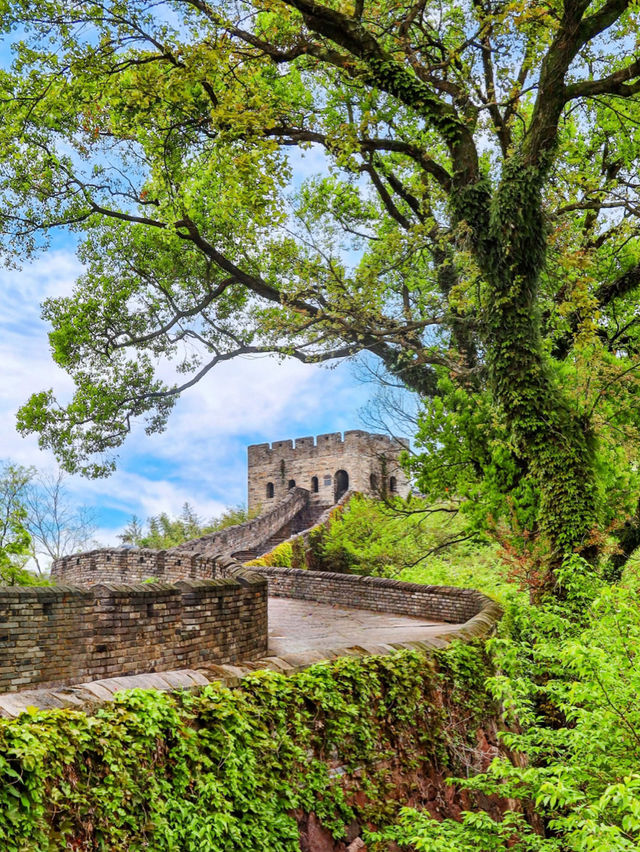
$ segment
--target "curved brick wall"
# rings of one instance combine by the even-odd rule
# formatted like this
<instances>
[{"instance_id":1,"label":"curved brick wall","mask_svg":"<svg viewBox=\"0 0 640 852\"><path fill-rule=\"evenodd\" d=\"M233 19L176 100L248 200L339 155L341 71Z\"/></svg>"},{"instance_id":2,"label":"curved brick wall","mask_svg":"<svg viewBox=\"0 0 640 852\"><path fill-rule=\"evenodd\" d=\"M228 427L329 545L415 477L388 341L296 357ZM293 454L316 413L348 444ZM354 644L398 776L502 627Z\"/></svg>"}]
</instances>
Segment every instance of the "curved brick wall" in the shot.
<instances>
[{"instance_id":1,"label":"curved brick wall","mask_svg":"<svg viewBox=\"0 0 640 852\"><path fill-rule=\"evenodd\" d=\"M96 550L60 559L52 566L52 578L64 585L51 588L0 588L0 692L62 685L80 681L253 660L267 653L267 596L288 597L411 616L458 625L447 633L462 639L490 634L502 614L498 604L475 590L411 584L389 579L284 568L242 568L231 553L259 546L288 524L309 502L309 492L296 487L271 511L251 521L187 543L171 550L131 549L116 548Z\"/></svg>"},{"instance_id":2,"label":"curved brick wall","mask_svg":"<svg viewBox=\"0 0 640 852\"><path fill-rule=\"evenodd\" d=\"M222 560L229 560L235 552L252 549L265 542L296 516L308 504L309 492L302 488L293 488L281 502L270 511L250 521L227 528L168 550L158 550L142 548L104 548L64 557L53 562L51 569L51 579L59 583L85 585L107 582L124 583L136 583L151 579L163 580L171 582L182 579L212 579L220 576L219 566Z\"/></svg>"},{"instance_id":3,"label":"curved brick wall","mask_svg":"<svg viewBox=\"0 0 640 852\"><path fill-rule=\"evenodd\" d=\"M182 581L172 585L161 583L122 585L104 583L85 589L74 587L7 587L0 589L0 692L25 689L30 686L57 686L84 680L192 667L213 662L222 663L253 659L265 653L267 646L267 584L264 578L240 568L229 572L230 576L210 580Z\"/></svg>"},{"instance_id":4,"label":"curved brick wall","mask_svg":"<svg viewBox=\"0 0 640 852\"><path fill-rule=\"evenodd\" d=\"M453 587L433 586L411 583L385 578L286 568L252 566L252 570L266 578L269 583L269 596L311 600L323 603L419 617L454 624L460 624L460 638L465 638L465 634L485 635L492 630L502 614L502 609L496 602L476 590Z\"/></svg>"}]
</instances>

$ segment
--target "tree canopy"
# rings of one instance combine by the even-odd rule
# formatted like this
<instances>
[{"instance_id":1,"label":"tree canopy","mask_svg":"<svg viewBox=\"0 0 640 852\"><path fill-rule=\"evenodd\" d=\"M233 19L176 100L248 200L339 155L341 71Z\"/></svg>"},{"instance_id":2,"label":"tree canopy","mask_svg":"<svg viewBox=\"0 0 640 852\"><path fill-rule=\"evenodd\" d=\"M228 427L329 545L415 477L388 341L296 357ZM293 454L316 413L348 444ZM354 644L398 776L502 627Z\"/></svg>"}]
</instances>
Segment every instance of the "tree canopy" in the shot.
<instances>
[{"instance_id":1,"label":"tree canopy","mask_svg":"<svg viewBox=\"0 0 640 852\"><path fill-rule=\"evenodd\" d=\"M428 400L421 440L429 451L422 489L444 494L453 484L470 504L490 488L490 511L518 514L518 522L542 537L556 561L574 548L589 556L595 530L632 510L638 442L638 171L640 104L639 10L630 0L525 2L353 0L256 0L252 2L23 0L4 9L5 29L19 28L14 67L0 81L3 116L1 150L2 223L7 251L38 248L49 229L60 224L82 233L80 256L86 268L72 296L46 302L54 359L74 377L76 394L60 404L49 389L31 398L18 417L23 432L36 432L70 470L107 473L135 418L145 417L148 432L163 429L176 397L223 360L267 353L317 363L367 352ZM166 381L168 360L178 376Z\"/></svg>"}]
</instances>

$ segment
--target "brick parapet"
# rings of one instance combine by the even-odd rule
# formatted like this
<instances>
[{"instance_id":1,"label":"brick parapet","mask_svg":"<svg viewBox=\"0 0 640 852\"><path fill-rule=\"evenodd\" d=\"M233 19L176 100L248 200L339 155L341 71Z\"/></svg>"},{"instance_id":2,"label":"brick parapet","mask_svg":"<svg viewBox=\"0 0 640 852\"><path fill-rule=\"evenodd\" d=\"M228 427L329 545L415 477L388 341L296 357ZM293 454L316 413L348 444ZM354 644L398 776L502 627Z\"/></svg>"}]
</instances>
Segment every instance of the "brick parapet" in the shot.
<instances>
[{"instance_id":1,"label":"brick parapet","mask_svg":"<svg viewBox=\"0 0 640 852\"><path fill-rule=\"evenodd\" d=\"M50 577L56 582L87 586L102 582L136 583L151 579L172 582L182 579L214 579L224 576L220 566L225 559L231 559L233 553L260 546L286 525L308 504L308 491L302 488L294 488L280 503L268 512L250 521L224 529L168 550L158 550L146 548L103 548L63 557L53 562Z\"/></svg>"},{"instance_id":2,"label":"brick parapet","mask_svg":"<svg viewBox=\"0 0 640 852\"><path fill-rule=\"evenodd\" d=\"M207 556L232 555L236 552L256 548L269 539L280 530L305 508L309 501L309 491L301 487L294 487L287 492L277 504L255 518L242 524L232 526L188 542L173 549L169 553L178 553L185 550L197 552Z\"/></svg>"},{"instance_id":3,"label":"brick parapet","mask_svg":"<svg viewBox=\"0 0 640 852\"><path fill-rule=\"evenodd\" d=\"M349 490L335 503L326 507L316 519L311 526L299 532L295 532L282 540L279 545L292 545L299 540L302 540L305 550L308 546L310 535L313 531L323 526L328 528L336 510L346 506L352 498L357 492ZM253 571L252 560L248 560L247 563Z\"/></svg>"},{"instance_id":4,"label":"brick parapet","mask_svg":"<svg viewBox=\"0 0 640 852\"><path fill-rule=\"evenodd\" d=\"M66 586L46 587L5 587L0 589L0 692L39 687L54 687L87 679L97 679L252 659L264 654L267 648L267 581L263 578L238 566L236 579L230 567L226 577L204 580L183 580L176 584L152 583L129 585L105 582L86 589Z\"/></svg>"},{"instance_id":5,"label":"brick parapet","mask_svg":"<svg viewBox=\"0 0 640 852\"><path fill-rule=\"evenodd\" d=\"M385 578L286 568L260 566L251 568L269 581L269 596L311 600L321 603L417 617L453 624L460 625L460 638L466 638L464 634L477 636L486 635L501 617L502 611L496 602L476 590L451 587L422 585Z\"/></svg>"},{"instance_id":6,"label":"brick parapet","mask_svg":"<svg viewBox=\"0 0 640 852\"><path fill-rule=\"evenodd\" d=\"M256 548L289 526L296 516L306 518L310 495L306 488L294 487L268 512L250 521L189 542L170 550L107 548L66 557L53 563L52 578L63 585L49 588L19 587L0 589L0 692L59 686L86 680L107 679L195 667L202 669L255 660L267 651L267 594L418 617L451 624L443 641L488 635L502 614L498 605L477 591L406 583L389 579L281 568L245 568L232 558L235 552ZM334 450L347 449L361 479L370 470L367 459L358 461L356 451L378 437L390 448L391 439L359 432L297 440L275 448L313 455L323 437ZM332 506L315 523L325 523Z\"/></svg>"},{"instance_id":7,"label":"brick parapet","mask_svg":"<svg viewBox=\"0 0 640 852\"><path fill-rule=\"evenodd\" d=\"M217 560L194 551L185 551L159 550L144 548L103 548L60 558L52 564L51 577L55 582L69 583L82 586L90 586L100 583L138 583L150 580L173 582L182 579L216 579L222 576Z\"/></svg>"},{"instance_id":8,"label":"brick parapet","mask_svg":"<svg viewBox=\"0 0 640 852\"><path fill-rule=\"evenodd\" d=\"M396 588L420 592L424 588L444 592L467 592L461 596L465 601L460 612L471 612L475 604L477 611L463 623L443 627L442 632L422 640L389 644L376 644L375 637L367 636L360 645L345 648L339 644L281 656L268 656L232 665L206 662L197 669L183 669L133 676L109 678L75 685L60 691L53 689L40 689L0 695L0 716L16 717L30 705L43 708L68 707L90 711L98 704L110 700L118 690L135 688L168 690L183 689L198 689L212 681L222 682L230 687L237 686L244 675L253 673L258 668L289 674L303 669L320 661L345 656L366 656L370 654L388 654L404 648L429 653L438 648L445 648L453 640L468 641L475 638L484 638L493 632L502 614L500 606L494 601L475 591L433 587L420 587L416 590L415 585L382 580L383 585L396 584ZM271 576L272 589L278 574L281 581L288 575L290 592L293 587L290 582L292 569L259 569ZM422 617L437 618L432 599L423 600ZM346 575L332 575L349 581L367 579ZM362 592L372 584L350 583L350 587L356 586ZM281 582L280 590L281 595L287 588L287 582ZM310 578L314 572L302 572ZM296 589L302 589L299 581Z\"/></svg>"}]
</instances>

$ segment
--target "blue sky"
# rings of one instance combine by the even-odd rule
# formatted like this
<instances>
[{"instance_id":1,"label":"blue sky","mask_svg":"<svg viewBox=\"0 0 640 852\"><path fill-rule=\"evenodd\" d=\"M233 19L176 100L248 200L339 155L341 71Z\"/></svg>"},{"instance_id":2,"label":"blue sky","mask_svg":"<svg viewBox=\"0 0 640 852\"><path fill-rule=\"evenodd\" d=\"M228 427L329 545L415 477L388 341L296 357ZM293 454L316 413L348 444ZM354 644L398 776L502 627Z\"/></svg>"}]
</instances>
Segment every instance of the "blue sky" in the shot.
<instances>
[{"instance_id":1,"label":"blue sky","mask_svg":"<svg viewBox=\"0 0 640 852\"><path fill-rule=\"evenodd\" d=\"M219 513L224 507L246 501L246 448L247 444L362 427L359 411L374 390L356 378L352 365L343 362L332 369L304 365L292 360L282 363L272 358L237 360L214 369L199 385L187 392L177 404L164 434L147 436L142 428L135 429L121 454L117 472L109 479L89 480L74 476L69 483L75 501L95 507L99 523L98 540L109 544L133 513L143 518L161 511L177 514L187 499L204 518ZM15 412L31 393L51 387L63 396L73 388L68 377L50 359L46 324L40 319L40 305L45 297L68 294L80 268L71 242L61 238L45 253L18 269L0 269L0 415L3 426L0 437L0 457L48 470L56 465L51 455L38 449L36 437L21 438L15 430Z\"/></svg>"},{"instance_id":2,"label":"blue sky","mask_svg":"<svg viewBox=\"0 0 640 852\"><path fill-rule=\"evenodd\" d=\"M74 500L94 508L99 524L97 539L104 544L117 543L116 537L133 513L142 519L162 511L177 514L187 500L204 519L219 513L227 506L246 502L246 448L249 444L363 427L360 411L374 391L373 385L362 384L350 362L333 365L331 369L269 358L239 360L218 366L177 403L164 434L147 436L142 427L135 429L120 455L117 472L108 479L88 480L73 476L68 484ZM52 387L61 398L72 393L72 383L50 358L46 325L40 317L40 306L45 297L68 294L81 268L75 256L74 239L61 233L54 237L50 250L17 269L0 268L0 458L51 470L57 465L51 454L40 450L34 435L23 439L15 430L15 412L31 393ZM316 149L296 157L294 186L302 179L327 167L323 157ZM0 41L0 66L10 63L8 40Z\"/></svg>"}]
</instances>

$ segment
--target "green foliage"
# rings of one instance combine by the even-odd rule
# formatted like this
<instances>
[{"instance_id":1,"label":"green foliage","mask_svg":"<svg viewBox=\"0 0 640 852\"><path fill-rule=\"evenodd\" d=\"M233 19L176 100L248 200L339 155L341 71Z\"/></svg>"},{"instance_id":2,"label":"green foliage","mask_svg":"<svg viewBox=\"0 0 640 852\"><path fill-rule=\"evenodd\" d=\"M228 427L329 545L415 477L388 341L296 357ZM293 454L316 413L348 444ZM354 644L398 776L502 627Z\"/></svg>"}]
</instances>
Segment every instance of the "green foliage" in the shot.
<instances>
[{"instance_id":1,"label":"green foliage","mask_svg":"<svg viewBox=\"0 0 640 852\"><path fill-rule=\"evenodd\" d=\"M571 466L564 456L547 447L538 451L535 469L516 448L512 435L497 415L490 395L486 390L469 393L443 374L439 382L440 396L425 402L419 417L419 427L416 437L416 453L408 460L419 489L432 502L449 500L459 509L461 526L470 535L493 539L513 561L521 560L520 579L525 580L534 593L543 580L544 565L557 558L562 549L559 544L554 553L548 524L558 523L566 530L586 517L575 500L575 492L558 465L563 465L567 472ZM588 551L592 561L599 552L603 567L615 544L605 531L623 527L621 520L635 514L639 483L636 456L638 444L634 437L624 441L624 431L616 427L615 433L602 430L591 454L598 485L588 477L579 483L580 490L590 493L593 502L589 524L577 538ZM588 384L593 363L587 360L557 371L557 380L574 388L577 396L583 381ZM553 480L560 489L556 503L551 507L541 488L542 479ZM626 412L610 402L605 405L609 423L626 418ZM526 406L521 415L529 420L531 412ZM567 502L561 505L559 498L562 493Z\"/></svg>"},{"instance_id":2,"label":"green foliage","mask_svg":"<svg viewBox=\"0 0 640 852\"><path fill-rule=\"evenodd\" d=\"M494 533L505 518L512 529L531 532L536 529L539 500L539 491L526 472L509 442L506 432L494 415L488 392L467 393L444 375L439 382L441 394L426 404L421 412L416 440L417 454L411 458L410 465L416 476L418 489L432 502L447 499L455 501L470 530L479 533Z\"/></svg>"},{"instance_id":3,"label":"green foliage","mask_svg":"<svg viewBox=\"0 0 640 852\"><path fill-rule=\"evenodd\" d=\"M307 545L306 564L312 569L390 577L412 582L475 588L503 601L517 594L517 590L508 579L508 566L501 560L498 548L484 537L467 536L465 519L460 516L452 502L435 506L416 497L406 504L399 500L385 502L356 493L343 509L334 513L328 523L311 531ZM269 556L270 564L283 564Z\"/></svg>"},{"instance_id":4,"label":"green foliage","mask_svg":"<svg viewBox=\"0 0 640 852\"><path fill-rule=\"evenodd\" d=\"M446 696L452 690L479 691L487 670L479 651L467 651L476 661L468 670L451 672L445 660L439 672L425 655L407 651L385 657L345 658L312 667L290 677L263 671L245 678L237 690L210 685L198 693L170 694L136 690L121 694L91 717L76 711L34 711L14 721L0 719L0 841L5 852L52 852L74 847L115 851L150 848L157 852L229 852L250 849L298 852L298 832L292 809L312 810L337 838L355 815L384 823L393 815L394 805L386 800L392 782L384 767L390 759L407 768L445 759L452 730L433 689L437 681ZM357 776L366 790L370 805L356 805L342 782ZM487 702L466 720L469 731L480 722L490 706ZM328 771L336 759L346 768L344 777Z\"/></svg>"},{"instance_id":5,"label":"green foliage","mask_svg":"<svg viewBox=\"0 0 640 852\"><path fill-rule=\"evenodd\" d=\"M272 551L246 563L248 565L268 567L274 566L279 567L299 567L293 565L294 557L292 544L288 542L283 542L276 546Z\"/></svg>"},{"instance_id":6,"label":"green foliage","mask_svg":"<svg viewBox=\"0 0 640 852\"><path fill-rule=\"evenodd\" d=\"M243 506L229 507L221 515L203 523L188 502L184 504L181 515L173 518L164 512L147 519L147 528L144 529L137 518L133 517L119 538L126 544L156 549L167 549L213 532L251 520L258 512L251 513Z\"/></svg>"},{"instance_id":7,"label":"green foliage","mask_svg":"<svg viewBox=\"0 0 640 852\"><path fill-rule=\"evenodd\" d=\"M29 558L31 539L27 527L27 511L24 498L25 488L32 478L33 472L18 465L4 462L0 467L0 584L9 585L35 585L41 582L38 577L24 568Z\"/></svg>"},{"instance_id":8,"label":"green foliage","mask_svg":"<svg viewBox=\"0 0 640 852\"><path fill-rule=\"evenodd\" d=\"M418 849L479 849L525 852L621 852L638 848L640 841L640 786L637 757L640 740L640 680L635 653L640 639L640 578L635 567L628 569L623 586L612 587L596 582L588 566L575 557L564 564L560 574L565 600L538 607L511 606L509 629L487 644L497 673L486 684L503 707L510 726L500 737L513 758L496 757L486 772L454 783L482 795L506 796L516 805L501 818L480 810L470 810L458 821L435 822L426 814L407 808L396 826L378 835Z\"/></svg>"},{"instance_id":9,"label":"green foliage","mask_svg":"<svg viewBox=\"0 0 640 852\"><path fill-rule=\"evenodd\" d=\"M493 820L488 814L481 812L464 812L460 822L445 821L440 822L409 807L400 812L398 823L393 829L386 832L373 832L367 836L373 844L393 840L402 846L417 852L471 852L501 852L512 848L520 852L557 852L561 848L555 841L542 838L533 831L521 814L510 812L500 821ZM518 838L517 844L513 845L514 838Z\"/></svg>"}]
</instances>

